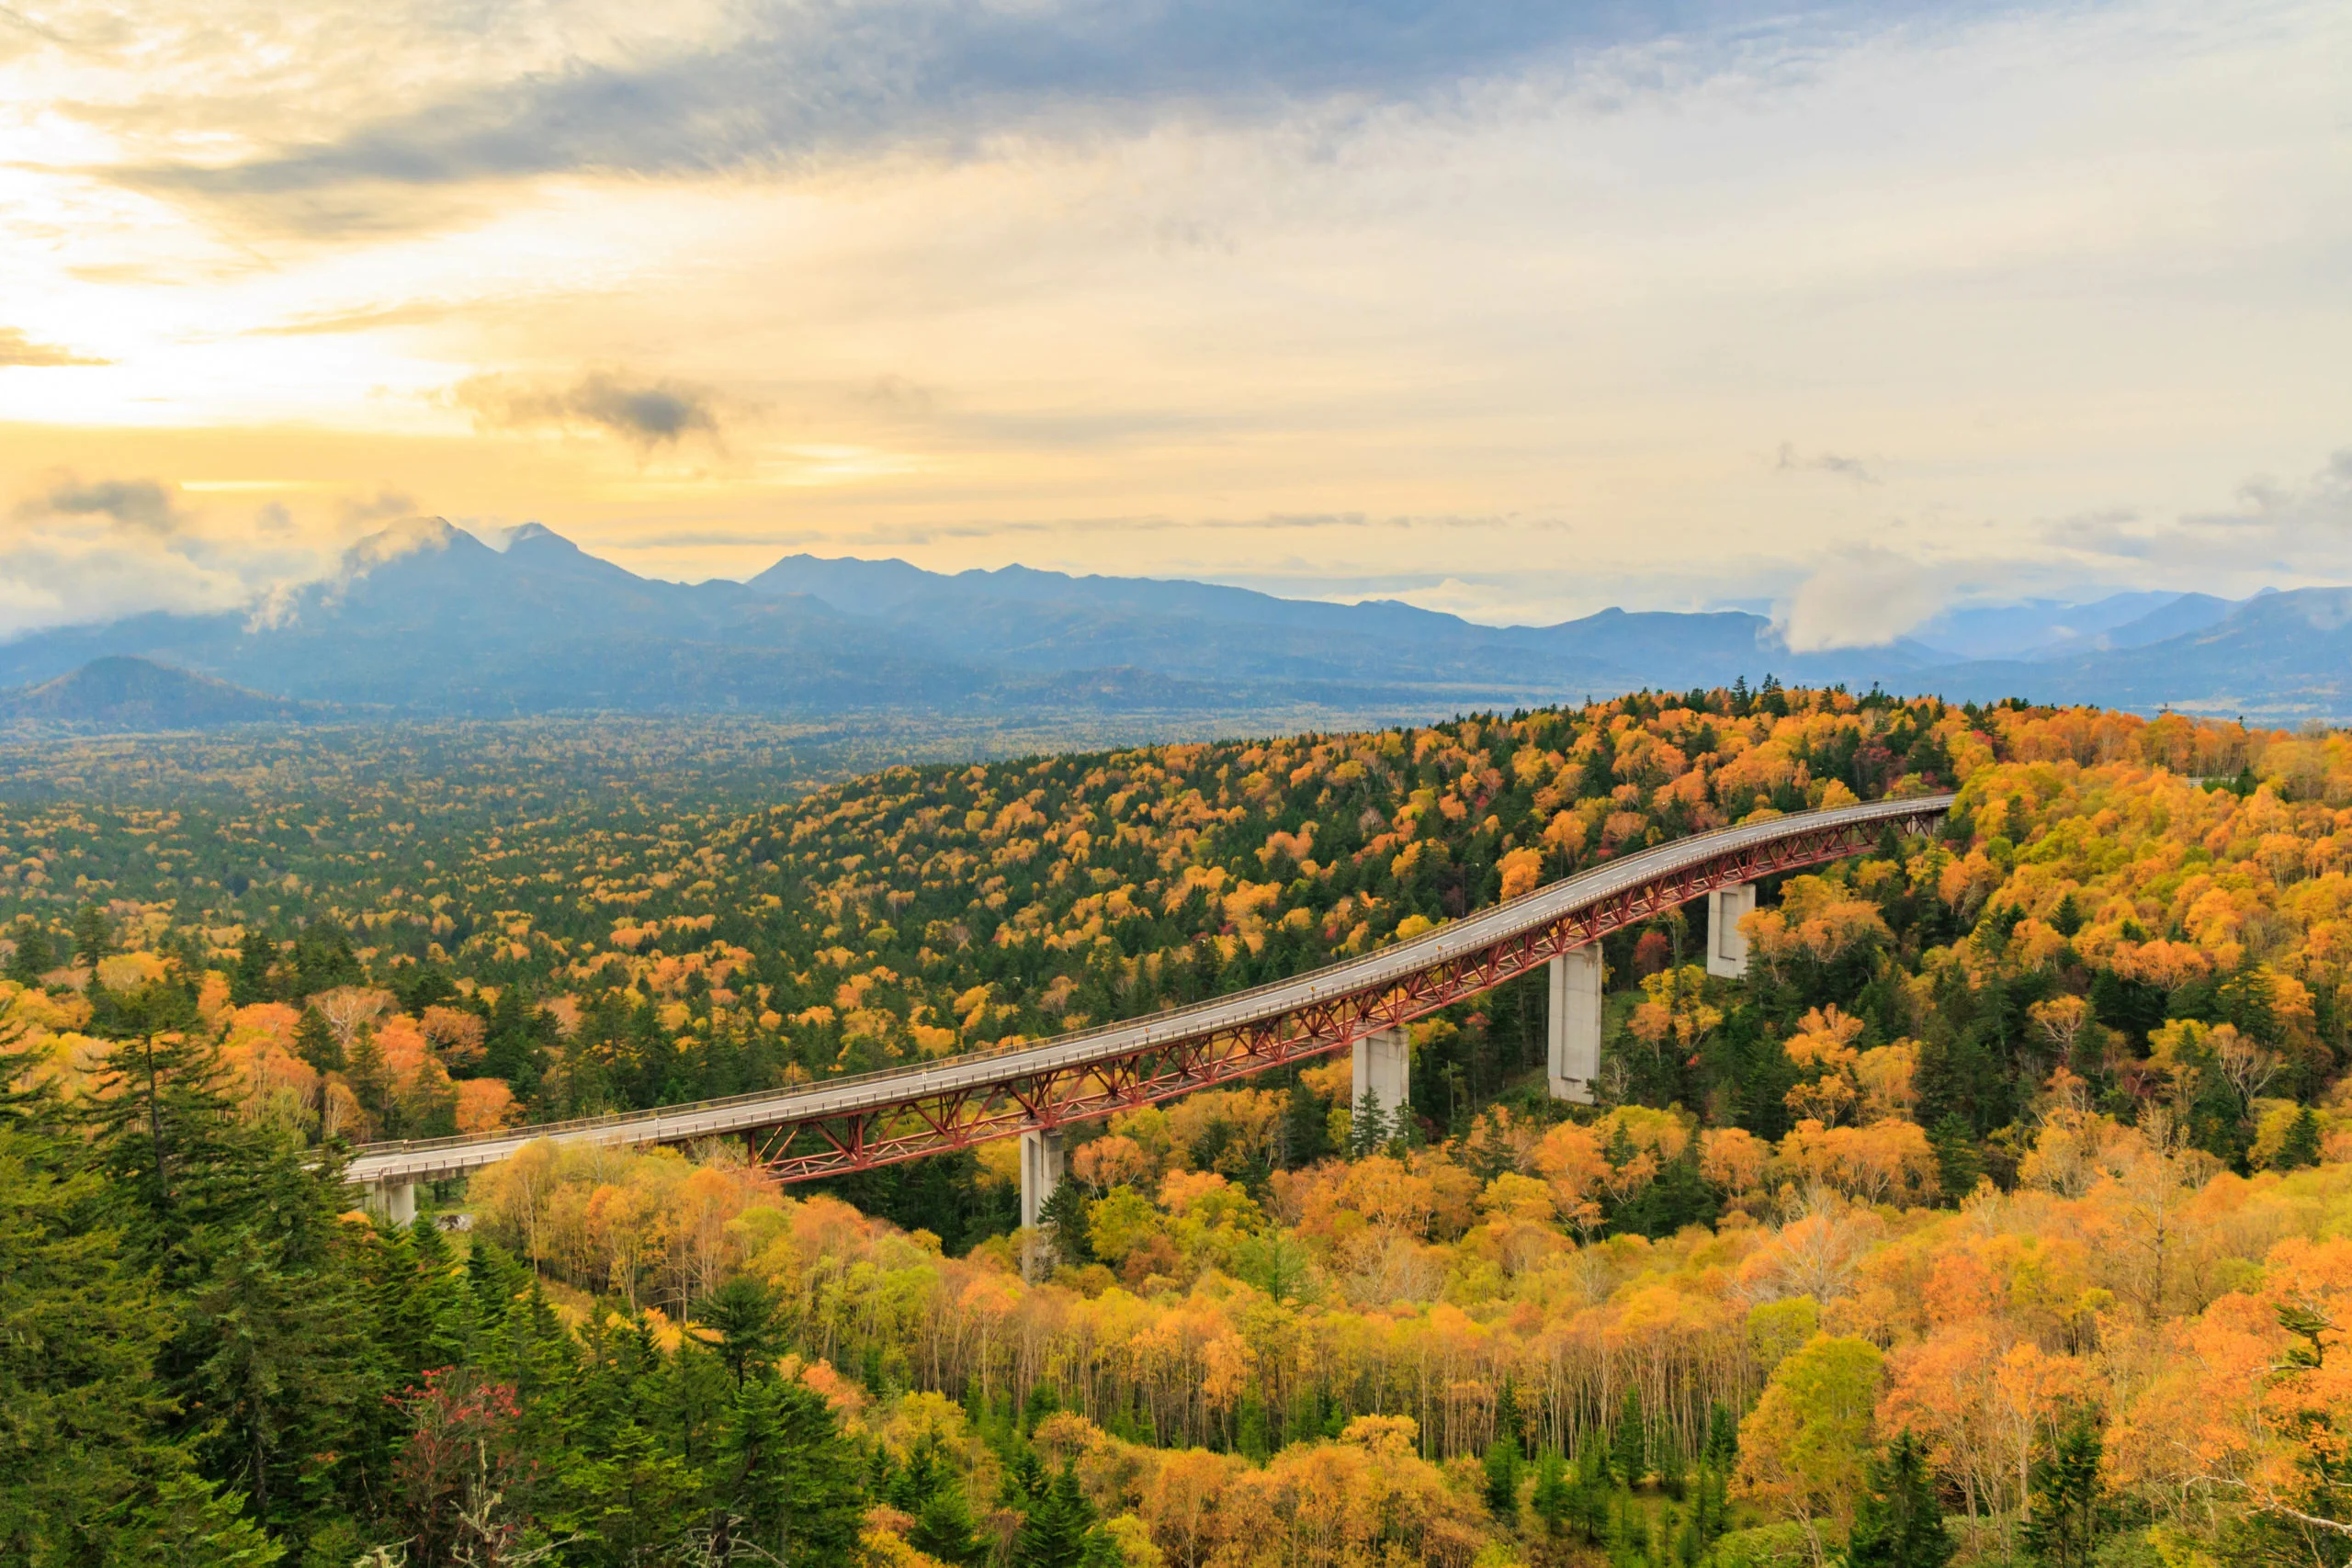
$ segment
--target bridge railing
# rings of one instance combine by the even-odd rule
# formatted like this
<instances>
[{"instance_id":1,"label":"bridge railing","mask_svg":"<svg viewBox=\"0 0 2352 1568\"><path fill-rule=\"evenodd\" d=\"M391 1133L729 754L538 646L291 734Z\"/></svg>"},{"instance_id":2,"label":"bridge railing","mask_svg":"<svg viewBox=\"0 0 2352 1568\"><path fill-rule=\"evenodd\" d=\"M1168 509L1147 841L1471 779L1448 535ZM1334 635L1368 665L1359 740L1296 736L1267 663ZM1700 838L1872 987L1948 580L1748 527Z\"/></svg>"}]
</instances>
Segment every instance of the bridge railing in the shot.
<instances>
[{"instance_id":1,"label":"bridge railing","mask_svg":"<svg viewBox=\"0 0 2352 1568\"><path fill-rule=\"evenodd\" d=\"M531 1141L545 1136L643 1126L700 1113L752 1106L786 1110L798 1099L830 1099L844 1089L904 1081L924 1071L952 1070L961 1076L977 1066L1050 1052L1057 1059L1081 1053L1089 1043L1149 1030L1156 1043L1250 1021L1252 1005L1295 995L1305 984L1309 1000L1379 988L1497 938L1465 941L1473 925L1519 929L1508 916L1532 905L1556 900L1576 883L1577 896L1548 918L1558 918L1653 879L1659 871L1808 829L1900 819L1947 809L1955 796L1940 795L1877 801L1724 828L1648 847L1615 863L1556 881L1354 959L1175 1008L1059 1034L898 1066L671 1106L430 1139L380 1141L354 1147L353 1159ZM1313 983L1323 975L1330 977L1328 988Z\"/></svg>"}]
</instances>

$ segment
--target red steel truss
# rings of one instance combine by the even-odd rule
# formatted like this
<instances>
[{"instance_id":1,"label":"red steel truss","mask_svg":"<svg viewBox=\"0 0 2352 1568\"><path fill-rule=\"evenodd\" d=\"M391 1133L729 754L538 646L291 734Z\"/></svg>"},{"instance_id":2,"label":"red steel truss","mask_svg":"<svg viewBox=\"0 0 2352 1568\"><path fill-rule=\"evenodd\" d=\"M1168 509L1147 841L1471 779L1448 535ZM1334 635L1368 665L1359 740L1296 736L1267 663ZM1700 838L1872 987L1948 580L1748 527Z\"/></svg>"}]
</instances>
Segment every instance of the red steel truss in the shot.
<instances>
[{"instance_id":1,"label":"red steel truss","mask_svg":"<svg viewBox=\"0 0 2352 1568\"><path fill-rule=\"evenodd\" d=\"M926 1093L844 1113L787 1121L749 1134L754 1155L780 1181L794 1182L899 1162L1033 1131L1052 1129L1186 1094L1288 1064L1348 1049L1363 1034L1405 1024L1539 968L1552 959L1716 889L1864 852L1875 844L1886 823L1818 827L1683 867L1468 954L1444 959L1393 986L1319 999L1296 1010L1239 1026L1154 1043L1127 1055L1060 1068L1015 1072L997 1082Z\"/></svg>"}]
</instances>

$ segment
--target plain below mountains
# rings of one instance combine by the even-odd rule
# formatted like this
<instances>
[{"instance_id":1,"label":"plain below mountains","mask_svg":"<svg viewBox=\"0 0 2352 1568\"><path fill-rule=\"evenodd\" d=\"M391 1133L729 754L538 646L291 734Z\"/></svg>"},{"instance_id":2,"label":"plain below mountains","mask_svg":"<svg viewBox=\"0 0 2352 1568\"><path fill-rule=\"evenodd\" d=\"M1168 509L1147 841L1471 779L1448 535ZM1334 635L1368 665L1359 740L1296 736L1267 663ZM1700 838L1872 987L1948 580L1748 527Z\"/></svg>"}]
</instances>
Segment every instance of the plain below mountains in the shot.
<instances>
[{"instance_id":1,"label":"plain below mountains","mask_svg":"<svg viewBox=\"0 0 2352 1568\"><path fill-rule=\"evenodd\" d=\"M2222 711L2276 720L2350 713L2352 590L2306 590L2233 604L2199 595L2131 595L2093 606L2027 606L2016 626L1955 617L1915 642L1798 655L1759 615L1608 612L1549 626L1491 627L1391 601L1341 606L1188 581L1072 576L1016 567L943 576L901 562L788 557L750 581L680 584L639 577L532 525L497 549L438 520L417 520L362 542L335 574L254 613L143 615L101 626L50 630L0 648L0 716L125 728L189 728L315 716L510 716L571 713L739 713L824 719L878 714L1034 724L1059 715L1216 717L1229 728L1260 715L1298 724L1410 717L1764 678L1987 698L2006 695ZM190 677L181 701L102 696L172 674ZM139 674L119 660L164 667L164 675Z\"/></svg>"}]
</instances>

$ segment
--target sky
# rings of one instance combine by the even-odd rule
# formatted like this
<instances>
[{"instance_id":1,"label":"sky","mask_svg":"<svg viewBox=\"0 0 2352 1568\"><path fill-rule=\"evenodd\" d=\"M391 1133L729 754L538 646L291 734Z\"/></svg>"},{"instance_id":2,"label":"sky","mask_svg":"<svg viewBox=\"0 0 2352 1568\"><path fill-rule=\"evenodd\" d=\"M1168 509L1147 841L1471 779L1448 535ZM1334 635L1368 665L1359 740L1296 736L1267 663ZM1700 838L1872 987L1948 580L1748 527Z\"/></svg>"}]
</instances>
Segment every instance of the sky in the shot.
<instances>
[{"instance_id":1,"label":"sky","mask_svg":"<svg viewBox=\"0 0 2352 1568\"><path fill-rule=\"evenodd\" d=\"M225 609L329 570L353 542L407 515L440 515L491 538L534 520L638 572L687 580L750 575L789 551L1207 579L1304 597L1396 597L1492 622L1547 623L1604 607L1770 606L1801 649L1883 641L1956 604L2157 587L2233 593L2352 578L2352 6L2261 1L2049 6L1360 0L682 0L0 3L0 637L152 609Z\"/></svg>"}]
</instances>

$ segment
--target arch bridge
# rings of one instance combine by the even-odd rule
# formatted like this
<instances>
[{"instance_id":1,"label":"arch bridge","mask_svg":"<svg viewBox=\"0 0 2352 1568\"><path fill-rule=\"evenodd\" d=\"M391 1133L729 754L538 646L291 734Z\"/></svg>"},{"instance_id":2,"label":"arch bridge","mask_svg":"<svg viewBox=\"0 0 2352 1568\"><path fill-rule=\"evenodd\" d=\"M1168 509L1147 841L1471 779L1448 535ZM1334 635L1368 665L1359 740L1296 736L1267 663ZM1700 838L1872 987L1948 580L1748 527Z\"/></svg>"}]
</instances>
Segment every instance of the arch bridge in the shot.
<instances>
[{"instance_id":1,"label":"arch bridge","mask_svg":"<svg viewBox=\"0 0 2352 1568\"><path fill-rule=\"evenodd\" d=\"M1954 803L1948 793L1791 815L1660 843L1360 957L1190 1006L1005 1049L659 1110L518 1128L488 1134L370 1145L357 1150L347 1173L379 1210L402 1222L414 1214L414 1185L495 1164L536 1141L607 1145L664 1145L740 1136L775 1178L787 1183L891 1164L1001 1138L1022 1137L1023 1220L1030 1225L1061 1176L1063 1127L1345 1049L1354 1053L1354 1099L1369 1091L1390 1115L1408 1100L1407 1023L1538 969L1548 969L1547 1080L1554 1097L1589 1102L1602 1039L1600 938L1702 897L1709 900L1707 969L1724 976L1746 973L1747 945L1736 920L1754 908L1756 879L1843 858L1872 848L1887 831L1923 832Z\"/></svg>"}]
</instances>

